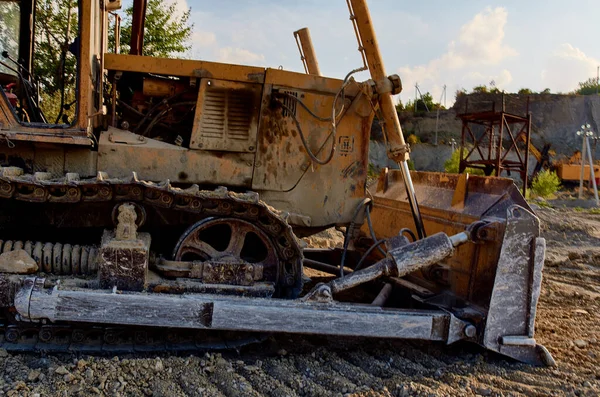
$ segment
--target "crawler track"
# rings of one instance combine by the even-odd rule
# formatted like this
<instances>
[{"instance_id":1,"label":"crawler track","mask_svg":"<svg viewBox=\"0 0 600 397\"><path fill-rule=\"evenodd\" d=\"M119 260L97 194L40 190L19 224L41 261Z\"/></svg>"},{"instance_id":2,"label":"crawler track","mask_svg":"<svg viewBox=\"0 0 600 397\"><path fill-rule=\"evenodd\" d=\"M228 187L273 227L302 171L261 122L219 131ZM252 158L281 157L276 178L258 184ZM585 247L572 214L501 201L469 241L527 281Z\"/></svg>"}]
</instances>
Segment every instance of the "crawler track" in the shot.
<instances>
[{"instance_id":1,"label":"crawler track","mask_svg":"<svg viewBox=\"0 0 600 397\"><path fill-rule=\"evenodd\" d=\"M539 210L544 235L548 240L548 251L541 298L538 310L536 338L550 350L557 362L557 368L538 368L514 362L470 344L444 345L435 343L277 335L259 343L233 347L220 353L203 353L213 347L195 340L192 347L188 336L174 337L179 331L163 330L164 340L157 344L152 343L135 345L128 336L122 335L118 344L106 342L105 333L115 330L101 329L95 337L97 350L87 352L75 349L49 349L41 343L32 344L30 353L20 354L5 342L0 350L1 387L6 394L31 396L35 393L51 396L75 395L166 396L455 396L473 395L494 396L596 396L600 394L600 281L600 216L564 211ZM48 351L65 354L43 355ZM35 377L40 372L45 378Z\"/></svg>"}]
</instances>

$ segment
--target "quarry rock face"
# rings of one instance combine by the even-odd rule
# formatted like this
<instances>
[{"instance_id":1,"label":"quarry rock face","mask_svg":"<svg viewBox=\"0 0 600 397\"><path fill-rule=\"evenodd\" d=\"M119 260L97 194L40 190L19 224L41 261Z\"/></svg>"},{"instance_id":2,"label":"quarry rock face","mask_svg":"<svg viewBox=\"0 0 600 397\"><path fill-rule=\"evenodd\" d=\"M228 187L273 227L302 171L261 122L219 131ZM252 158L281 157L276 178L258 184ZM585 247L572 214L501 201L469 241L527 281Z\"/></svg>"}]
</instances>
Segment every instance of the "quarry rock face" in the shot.
<instances>
[{"instance_id":1,"label":"quarry rock face","mask_svg":"<svg viewBox=\"0 0 600 397\"><path fill-rule=\"evenodd\" d=\"M532 114L532 142L540 148L546 143L550 143L558 155L571 156L575 150L581 150L581 138L576 135L576 131L580 129L582 124L588 123L597 136L600 131L600 96L592 95L569 95L549 94L511 95L505 94L504 99L506 111L520 115L525 115L529 98L529 110ZM492 103L496 103L496 111L502 110L502 94L471 94L459 97L449 112L464 113L466 108L469 112L491 110ZM600 150L595 152L595 157L600 154ZM457 132L460 137L460 127Z\"/></svg>"},{"instance_id":2,"label":"quarry rock face","mask_svg":"<svg viewBox=\"0 0 600 397\"><path fill-rule=\"evenodd\" d=\"M450 157L450 143L453 138L459 146L461 137L462 123L456 115L468 112L501 111L503 103L506 112L524 116L528 106L532 115L531 136L532 142L539 150L547 143L551 143L551 149L556 152L554 159L567 158L573 155L576 150L581 150L582 140L576 134L582 124L589 123L596 136L600 136L600 96L592 95L584 95L534 94L528 95L504 94L504 100L502 94L470 94L459 96L451 109L439 111L439 119L436 111L416 113L406 112L399 112L400 121L405 137L413 134L419 139L420 143L412 145L412 157L417 170L443 171L444 160ZM380 125L374 122L372 137L378 144L371 144L370 161L378 167L390 166L381 138ZM600 149L591 141L594 159L600 159ZM435 146L436 125L437 123L437 146Z\"/></svg>"}]
</instances>

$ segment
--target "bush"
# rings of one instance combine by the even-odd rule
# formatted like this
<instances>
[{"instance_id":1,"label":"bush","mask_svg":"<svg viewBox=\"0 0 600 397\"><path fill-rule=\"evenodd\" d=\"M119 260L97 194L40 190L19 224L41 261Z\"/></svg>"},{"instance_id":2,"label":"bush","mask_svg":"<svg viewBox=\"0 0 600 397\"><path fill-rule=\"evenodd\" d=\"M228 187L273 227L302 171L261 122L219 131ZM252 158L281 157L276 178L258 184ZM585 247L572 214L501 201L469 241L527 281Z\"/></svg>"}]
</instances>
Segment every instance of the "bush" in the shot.
<instances>
[{"instance_id":1,"label":"bush","mask_svg":"<svg viewBox=\"0 0 600 397\"><path fill-rule=\"evenodd\" d=\"M544 198L549 197L553 195L560 189L560 180L556 173L546 170L542 170L544 171L539 172L533 180L531 186L531 190L534 195Z\"/></svg>"},{"instance_id":2,"label":"bush","mask_svg":"<svg viewBox=\"0 0 600 397\"><path fill-rule=\"evenodd\" d=\"M453 152L451 156L444 164L444 168L446 173L459 173L460 157L460 149L458 149ZM465 171L470 174L477 175L484 175L483 170L475 168L467 168ZM468 148L465 148L465 152L469 150Z\"/></svg>"},{"instance_id":3,"label":"bush","mask_svg":"<svg viewBox=\"0 0 600 397\"><path fill-rule=\"evenodd\" d=\"M412 134L411 134L407 137L406 142L410 145L414 145L420 143L421 141L414 133Z\"/></svg>"}]
</instances>

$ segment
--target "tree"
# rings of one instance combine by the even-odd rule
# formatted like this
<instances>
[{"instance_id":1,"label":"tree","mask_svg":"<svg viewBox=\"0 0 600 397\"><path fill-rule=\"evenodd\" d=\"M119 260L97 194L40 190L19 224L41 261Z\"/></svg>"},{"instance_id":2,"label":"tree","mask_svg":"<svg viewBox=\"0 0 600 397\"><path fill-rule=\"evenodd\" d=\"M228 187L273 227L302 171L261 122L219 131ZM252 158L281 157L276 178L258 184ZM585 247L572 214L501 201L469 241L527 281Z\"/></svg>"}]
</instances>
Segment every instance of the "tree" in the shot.
<instances>
[{"instance_id":1,"label":"tree","mask_svg":"<svg viewBox=\"0 0 600 397\"><path fill-rule=\"evenodd\" d=\"M455 101L459 99L458 98L462 96L467 95L467 90L465 88L461 88L461 89L456 90L455 95Z\"/></svg>"},{"instance_id":2,"label":"tree","mask_svg":"<svg viewBox=\"0 0 600 397\"><path fill-rule=\"evenodd\" d=\"M585 81L579 83L579 88L574 91L575 94L584 95L590 95L595 94L600 91L599 90L600 87L596 78L590 78Z\"/></svg>"},{"instance_id":3,"label":"tree","mask_svg":"<svg viewBox=\"0 0 600 397\"><path fill-rule=\"evenodd\" d=\"M434 102L432 95L428 91L424 94L415 102L409 99L404 106L400 101L396 108L397 111L424 112L427 111L431 111L439 109L445 109L440 103Z\"/></svg>"},{"instance_id":4,"label":"tree","mask_svg":"<svg viewBox=\"0 0 600 397\"><path fill-rule=\"evenodd\" d=\"M551 92L550 88L546 88L539 93L541 94L550 94Z\"/></svg>"},{"instance_id":5,"label":"tree","mask_svg":"<svg viewBox=\"0 0 600 397\"><path fill-rule=\"evenodd\" d=\"M71 103L75 98L77 59L75 55L69 51L69 45L73 43L78 34L78 0L59 2L48 0L36 0L35 38L33 64L33 74L40 85L41 99L41 106L49 122L59 122L58 118L66 112L61 112L61 105ZM70 109L63 121L71 120L75 110Z\"/></svg>"},{"instance_id":6,"label":"tree","mask_svg":"<svg viewBox=\"0 0 600 397\"><path fill-rule=\"evenodd\" d=\"M191 12L191 8L178 17L176 10L177 6L176 2L167 3L160 0L148 0L145 20L143 54L144 55L156 57L172 57L176 55L184 53L191 48L190 42L193 26L189 21ZM133 4L124 11L126 15L121 26L121 32L120 43L122 52L128 53L130 48L129 45L131 40L132 26ZM114 29L110 29L109 34L109 48L111 51L114 47Z\"/></svg>"},{"instance_id":7,"label":"tree","mask_svg":"<svg viewBox=\"0 0 600 397\"><path fill-rule=\"evenodd\" d=\"M519 95L531 95L535 93L530 89L528 88L520 88L518 92Z\"/></svg>"},{"instance_id":8,"label":"tree","mask_svg":"<svg viewBox=\"0 0 600 397\"><path fill-rule=\"evenodd\" d=\"M19 4L16 2L0 2L0 49L7 52L16 59L18 56L18 44L17 40L19 32ZM0 72L5 73L14 74L14 72L2 65L0 65Z\"/></svg>"},{"instance_id":9,"label":"tree","mask_svg":"<svg viewBox=\"0 0 600 397\"><path fill-rule=\"evenodd\" d=\"M395 105L396 111L396 112L400 112L405 110L405 108L401 100L399 99L397 104Z\"/></svg>"},{"instance_id":10,"label":"tree","mask_svg":"<svg viewBox=\"0 0 600 397\"><path fill-rule=\"evenodd\" d=\"M488 93L489 91L486 85L478 85L480 86L476 86L472 89L472 93Z\"/></svg>"}]
</instances>

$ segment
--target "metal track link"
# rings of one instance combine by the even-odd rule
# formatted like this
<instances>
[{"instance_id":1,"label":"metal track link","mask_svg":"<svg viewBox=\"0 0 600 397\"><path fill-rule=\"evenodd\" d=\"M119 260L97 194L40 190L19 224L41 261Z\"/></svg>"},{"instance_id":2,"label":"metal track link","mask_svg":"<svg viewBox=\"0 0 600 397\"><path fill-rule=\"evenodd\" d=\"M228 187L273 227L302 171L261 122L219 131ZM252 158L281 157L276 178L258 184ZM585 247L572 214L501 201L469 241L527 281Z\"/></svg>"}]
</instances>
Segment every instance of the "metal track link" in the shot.
<instances>
[{"instance_id":1,"label":"metal track link","mask_svg":"<svg viewBox=\"0 0 600 397\"><path fill-rule=\"evenodd\" d=\"M212 191L202 190L196 185L183 189L172 186L169 181L154 183L139 180L134 172L128 179L112 179L102 172L92 179L80 179L77 174L67 174L63 177L54 179L47 173L25 174L22 169L14 167L0 167L0 200L15 200L41 204L54 203L107 202L113 203L132 202L144 206L151 206L197 214L207 217L225 217L241 219L252 223L265 232L272 241L280 261L280 269L278 278L279 296L291 298L298 296L302 289L302 267L303 255L292 229L281 214L261 201L256 192L240 193L231 192L224 188L218 188ZM233 336L213 331L211 338L205 339L188 330L168 330L157 328L144 329L123 327L114 328L73 325L46 325L15 322L11 313L6 313L4 326L0 322L0 346L10 351L52 352L113 353L167 351L195 351L233 348L261 340L255 335ZM32 242L4 241L0 247L0 252L22 248L38 261L41 271L62 275L89 274L95 273L97 269L94 257L97 251L92 247Z\"/></svg>"},{"instance_id":2,"label":"metal track link","mask_svg":"<svg viewBox=\"0 0 600 397\"><path fill-rule=\"evenodd\" d=\"M20 167L0 167L0 200L16 200L37 203L49 203L54 202L67 203L96 202L133 202L141 205L158 207L216 217L232 217L242 219L260 227L272 239L281 263L278 285L281 297L296 297L302 289L302 251L290 226L279 212L259 200L258 194L254 192L240 193L230 192L223 186L211 191L201 189L196 185L183 189L172 186L168 180L160 183L139 180L135 172L127 179L111 179L105 172L98 172L96 178L81 180L77 174L69 173L60 178L54 178L48 173L25 174ZM60 253L64 259L64 246L58 247L54 245L52 252ZM69 266L62 267L62 259L59 274L68 274ZM52 272L59 270L54 261L52 260ZM73 267L71 258L71 272Z\"/></svg>"},{"instance_id":3,"label":"metal track link","mask_svg":"<svg viewBox=\"0 0 600 397\"><path fill-rule=\"evenodd\" d=\"M4 326L0 330L0 347L12 352L72 353L97 354L147 353L168 351L173 352L189 352L215 350L226 350L264 341L267 334L241 333L230 334L219 331L197 332L185 329L175 329L132 327L74 326L69 324L61 325L17 324Z\"/></svg>"}]
</instances>

